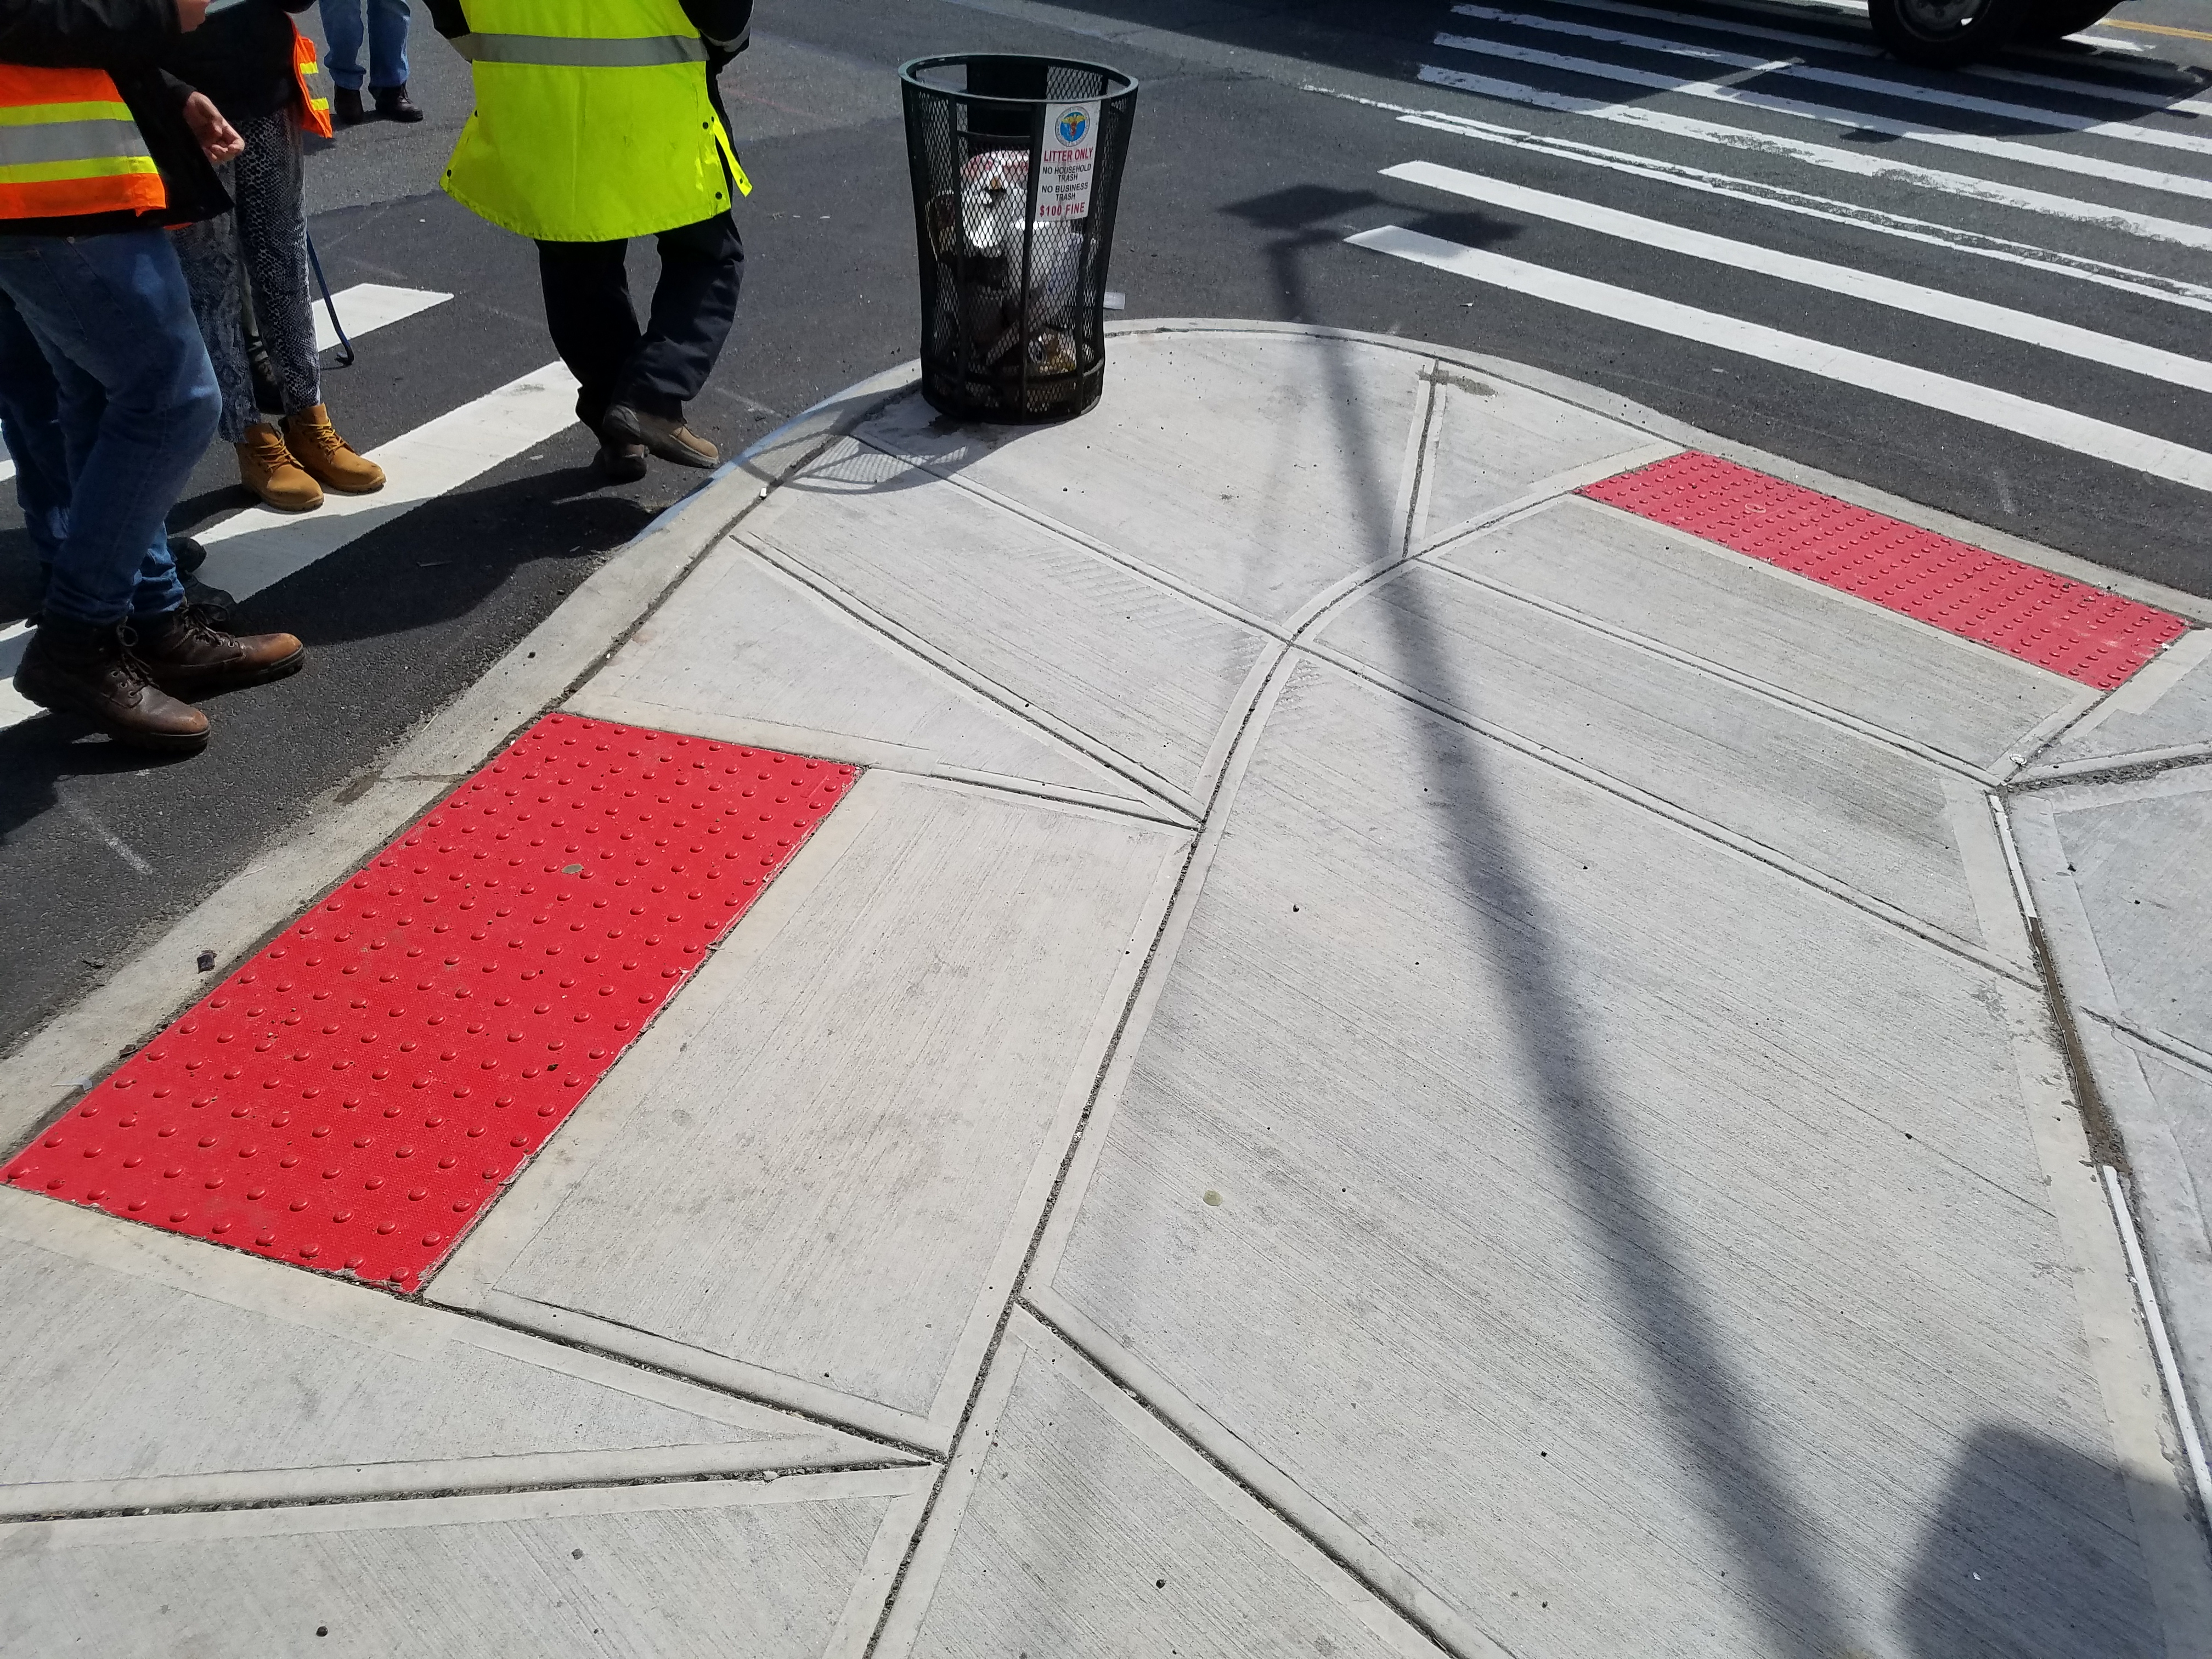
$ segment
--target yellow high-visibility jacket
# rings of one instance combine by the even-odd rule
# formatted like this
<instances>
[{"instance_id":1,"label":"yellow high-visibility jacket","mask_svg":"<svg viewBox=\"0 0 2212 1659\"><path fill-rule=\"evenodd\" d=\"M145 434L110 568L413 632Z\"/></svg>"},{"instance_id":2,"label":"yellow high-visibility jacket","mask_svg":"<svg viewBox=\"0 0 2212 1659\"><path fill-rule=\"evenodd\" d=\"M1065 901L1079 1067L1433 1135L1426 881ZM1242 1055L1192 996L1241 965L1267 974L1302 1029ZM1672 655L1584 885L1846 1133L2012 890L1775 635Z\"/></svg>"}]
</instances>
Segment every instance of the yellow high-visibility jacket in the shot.
<instances>
[{"instance_id":1,"label":"yellow high-visibility jacket","mask_svg":"<svg viewBox=\"0 0 2212 1659\"><path fill-rule=\"evenodd\" d=\"M443 187L454 199L495 224L541 240L602 241L647 234L702 221L729 208L730 181L744 178L706 88L707 47L677 0L464 0L471 32L453 42L472 64L477 104L445 172Z\"/></svg>"}]
</instances>

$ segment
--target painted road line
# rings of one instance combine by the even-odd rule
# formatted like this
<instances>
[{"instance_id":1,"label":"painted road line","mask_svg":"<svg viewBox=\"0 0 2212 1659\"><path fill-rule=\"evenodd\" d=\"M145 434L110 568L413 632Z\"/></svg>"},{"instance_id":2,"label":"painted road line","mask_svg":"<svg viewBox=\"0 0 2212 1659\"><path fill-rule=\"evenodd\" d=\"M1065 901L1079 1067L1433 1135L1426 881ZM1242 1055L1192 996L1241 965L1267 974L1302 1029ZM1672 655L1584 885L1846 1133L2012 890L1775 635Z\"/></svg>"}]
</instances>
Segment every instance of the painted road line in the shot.
<instances>
[{"instance_id":1,"label":"painted road line","mask_svg":"<svg viewBox=\"0 0 2212 1659\"><path fill-rule=\"evenodd\" d=\"M2183 90L2163 92L2075 79L1996 65L1984 64L1972 66L1965 72L1973 76L2052 90L2092 99L2133 104L2185 116L2212 113L2212 99L2191 96Z\"/></svg>"},{"instance_id":2,"label":"painted road line","mask_svg":"<svg viewBox=\"0 0 2212 1659\"><path fill-rule=\"evenodd\" d=\"M337 292L331 298L349 337L356 339L431 308L453 298L449 294L372 283L360 283ZM327 307L318 305L313 307L318 352L331 349L339 343L331 325Z\"/></svg>"},{"instance_id":3,"label":"painted road line","mask_svg":"<svg viewBox=\"0 0 2212 1659\"><path fill-rule=\"evenodd\" d=\"M2212 41L2212 33L2168 25L2128 21L2124 21L2107 18L2101 21L2101 27L2118 28L2202 41Z\"/></svg>"},{"instance_id":4,"label":"painted road line","mask_svg":"<svg viewBox=\"0 0 2212 1659\"><path fill-rule=\"evenodd\" d=\"M2002 392L1576 275L1470 248L1391 225L1346 238L1352 244L1489 284L1906 401L2202 490L2212 492L2212 454Z\"/></svg>"},{"instance_id":5,"label":"painted road line","mask_svg":"<svg viewBox=\"0 0 2212 1659\"><path fill-rule=\"evenodd\" d=\"M573 421L576 382L557 361L393 440L368 453L391 477L386 489L372 495L328 495L323 507L308 514L281 514L259 507L246 510L198 534L210 556L200 579L243 599L543 442ZM40 713L9 684L30 633L20 621L0 630L0 731Z\"/></svg>"},{"instance_id":6,"label":"painted road line","mask_svg":"<svg viewBox=\"0 0 2212 1659\"><path fill-rule=\"evenodd\" d=\"M1340 93L1326 94L1391 112L1405 124L1474 140L1527 149L1553 157L1911 241L1991 259L2201 311L2212 312L2212 288L1901 215L1743 178L1431 111L1425 112Z\"/></svg>"},{"instance_id":7,"label":"painted road line","mask_svg":"<svg viewBox=\"0 0 2212 1659\"><path fill-rule=\"evenodd\" d=\"M1932 105L2076 132L2212 155L2212 139L2058 111L2033 104L2017 104L1883 76L1859 76L1808 64L1793 64L1773 73ZM1785 28L1766 28L1628 3L1628 0L1555 0L1555 4L1658 22L1676 22L1750 40L1771 40L1786 46L1864 58L1883 58L1880 46L1865 46ZM1452 9L1466 18L1480 18L1599 40L1646 51L1680 51L1682 47L1651 35L1637 35L1473 4L1456 4ZM2085 98L2097 96L2097 89L2048 75L2027 78ZM2156 108L2164 108L2154 95L2142 95ZM1743 67L1754 64L1754 58L1743 58Z\"/></svg>"},{"instance_id":8,"label":"painted road line","mask_svg":"<svg viewBox=\"0 0 2212 1659\"><path fill-rule=\"evenodd\" d=\"M1423 161L1383 168L1382 175L1622 239L1984 332L2202 392L2212 392L2212 363L2016 309L1638 216L1607 207Z\"/></svg>"},{"instance_id":9,"label":"painted road line","mask_svg":"<svg viewBox=\"0 0 2212 1659\"><path fill-rule=\"evenodd\" d=\"M1432 64L1422 64L1417 76L1422 82L1528 106L1578 114L1679 137L1790 159L1833 171L1935 191L2172 244L2212 252L2212 228L1885 158L1854 150L1727 125L1638 106L1603 101Z\"/></svg>"},{"instance_id":10,"label":"painted road line","mask_svg":"<svg viewBox=\"0 0 2212 1659\"><path fill-rule=\"evenodd\" d=\"M1715 80L1699 81L1469 36L1438 33L1433 43L1439 46L1761 111L2005 161L2175 195L2212 201L2212 179L2200 179L2013 141L1956 131L1747 90ZM1713 54L1690 48L1683 55L1739 58L1740 54ZM1762 63L1753 58L1750 69L1758 72Z\"/></svg>"}]
</instances>

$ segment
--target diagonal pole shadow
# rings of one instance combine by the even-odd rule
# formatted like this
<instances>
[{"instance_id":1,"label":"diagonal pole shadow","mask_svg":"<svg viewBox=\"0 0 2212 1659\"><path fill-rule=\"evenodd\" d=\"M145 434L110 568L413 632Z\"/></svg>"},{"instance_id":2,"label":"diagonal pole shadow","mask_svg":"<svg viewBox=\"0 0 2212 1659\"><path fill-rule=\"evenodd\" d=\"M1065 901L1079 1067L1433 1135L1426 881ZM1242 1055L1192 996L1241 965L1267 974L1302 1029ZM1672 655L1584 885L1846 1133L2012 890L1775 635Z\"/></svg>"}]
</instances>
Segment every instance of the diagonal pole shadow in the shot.
<instances>
[{"instance_id":1,"label":"diagonal pole shadow","mask_svg":"<svg viewBox=\"0 0 2212 1659\"><path fill-rule=\"evenodd\" d=\"M1832 1659L1852 1650L1849 1622L1820 1562L1818 1530L1789 1489L1701 1286L1659 1205L1654 1175L1633 1154L1625 1123L1633 1107L1607 1091L1578 1037L1577 1009L1547 941L1547 901L1507 832L1483 738L1463 724L1437 720L1427 748L1436 797L1456 803L1456 892L1439 896L1457 910L1474 952L1503 968L1494 975L1538 1096L1534 1103L1583 1213L1601 1231L1601 1256L1614 1274L1613 1296L1637 1343L1645 1381L1684 1467L1703 1489L1705 1512L1743 1569L1753 1610L1766 1627L1769 1652L1792 1659ZM1344 353L1324 352L1333 410L1369 523L1389 521L1396 506L1395 460L1352 415L1358 392ZM1474 665L1455 653L1407 584L1382 609L1390 623L1400 677L1446 696ZM1285 223L1297 210L1285 194L1231 209L1283 232L1269 250L1279 291L1304 318L1304 254L1340 243L1340 230ZM1395 526L1407 556L1413 525Z\"/></svg>"}]
</instances>

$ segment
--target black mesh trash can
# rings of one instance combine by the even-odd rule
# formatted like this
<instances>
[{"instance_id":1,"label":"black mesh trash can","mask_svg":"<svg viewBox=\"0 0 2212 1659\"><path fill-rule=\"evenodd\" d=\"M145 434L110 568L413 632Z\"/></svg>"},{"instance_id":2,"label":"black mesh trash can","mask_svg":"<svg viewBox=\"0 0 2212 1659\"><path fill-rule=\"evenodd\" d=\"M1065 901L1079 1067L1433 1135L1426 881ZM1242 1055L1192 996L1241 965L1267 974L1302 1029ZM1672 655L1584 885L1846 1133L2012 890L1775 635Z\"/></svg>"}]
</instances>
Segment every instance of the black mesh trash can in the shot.
<instances>
[{"instance_id":1,"label":"black mesh trash can","mask_svg":"<svg viewBox=\"0 0 2212 1659\"><path fill-rule=\"evenodd\" d=\"M922 387L929 404L953 417L1005 422L1051 422L1080 414L1098 402L1103 386L1103 301L1116 204L1138 86L1132 77L1104 66L1036 57L961 53L917 59L901 69L921 272Z\"/></svg>"}]
</instances>

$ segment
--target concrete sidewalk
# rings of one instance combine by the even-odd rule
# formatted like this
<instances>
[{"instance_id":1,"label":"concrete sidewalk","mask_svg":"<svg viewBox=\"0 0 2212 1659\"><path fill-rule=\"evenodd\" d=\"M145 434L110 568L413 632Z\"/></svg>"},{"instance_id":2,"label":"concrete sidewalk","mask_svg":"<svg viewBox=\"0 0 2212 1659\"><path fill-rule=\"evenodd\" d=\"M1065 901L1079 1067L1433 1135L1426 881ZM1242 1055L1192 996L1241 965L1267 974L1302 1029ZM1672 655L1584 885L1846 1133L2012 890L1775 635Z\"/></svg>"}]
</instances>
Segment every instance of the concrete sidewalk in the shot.
<instances>
[{"instance_id":1,"label":"concrete sidewalk","mask_svg":"<svg viewBox=\"0 0 2212 1659\"><path fill-rule=\"evenodd\" d=\"M1543 375L1409 343L1248 324L1146 324L1117 331L1102 408L1061 428L981 431L936 418L899 373L853 391L769 441L543 629L471 702L0 1069L0 1135L29 1170L56 1115L199 990L179 964L205 940L232 966L441 798L538 712L856 764L859 782L414 1297L51 1200L28 1176L0 1190L0 1650L10 1655L1237 1656L2212 1656L2212 1572L2201 1498L2155 1340L2212 1405L2212 631L2193 625L2109 691L1577 491L1696 449L2075 577L2065 559L1788 467ZM2146 1324L2113 1192L2146 1236L2165 1326ZM2202 624L2202 604L2131 585L2132 597Z\"/></svg>"}]
</instances>

